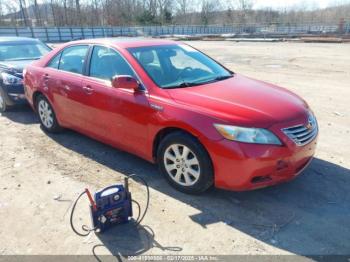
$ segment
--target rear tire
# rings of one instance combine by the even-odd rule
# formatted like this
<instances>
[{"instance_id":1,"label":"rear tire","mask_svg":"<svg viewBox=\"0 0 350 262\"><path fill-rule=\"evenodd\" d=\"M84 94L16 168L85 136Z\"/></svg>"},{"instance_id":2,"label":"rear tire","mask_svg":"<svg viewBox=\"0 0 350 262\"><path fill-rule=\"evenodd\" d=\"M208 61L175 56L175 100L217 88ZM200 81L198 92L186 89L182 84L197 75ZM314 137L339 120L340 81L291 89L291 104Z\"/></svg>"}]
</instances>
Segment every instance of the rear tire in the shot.
<instances>
[{"instance_id":1,"label":"rear tire","mask_svg":"<svg viewBox=\"0 0 350 262\"><path fill-rule=\"evenodd\" d=\"M177 131L166 136L161 142L158 148L157 157L160 172L165 176L167 180L173 187L182 192L190 194L199 194L205 191L213 185L214 177L213 169L210 157L204 147L200 144L198 140L185 132Z\"/></svg>"},{"instance_id":2,"label":"rear tire","mask_svg":"<svg viewBox=\"0 0 350 262\"><path fill-rule=\"evenodd\" d=\"M36 100L36 108L42 128L46 131L52 133L56 133L62 130L56 118L56 115L53 109L53 108L47 98L42 95L39 95Z\"/></svg>"}]
</instances>

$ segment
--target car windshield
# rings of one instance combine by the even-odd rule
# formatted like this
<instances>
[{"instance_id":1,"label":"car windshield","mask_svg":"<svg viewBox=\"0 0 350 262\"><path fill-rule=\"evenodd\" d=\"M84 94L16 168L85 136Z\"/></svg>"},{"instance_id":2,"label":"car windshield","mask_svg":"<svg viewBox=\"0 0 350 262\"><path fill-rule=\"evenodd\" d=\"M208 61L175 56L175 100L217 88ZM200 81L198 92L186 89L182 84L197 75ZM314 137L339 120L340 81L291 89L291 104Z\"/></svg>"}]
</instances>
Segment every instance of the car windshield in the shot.
<instances>
[{"instance_id":1,"label":"car windshield","mask_svg":"<svg viewBox=\"0 0 350 262\"><path fill-rule=\"evenodd\" d=\"M9 61L28 60L32 60L39 59L40 58L51 50L49 47L42 43L38 42L34 42L32 43L6 43L0 44L0 61Z\"/></svg>"},{"instance_id":2,"label":"car windshield","mask_svg":"<svg viewBox=\"0 0 350 262\"><path fill-rule=\"evenodd\" d=\"M193 86L223 80L232 76L232 72L227 70L210 58L197 50L187 45L181 44L179 45L170 45L152 46L132 48L128 48L128 50L158 86L162 88L176 88Z\"/></svg>"}]
</instances>

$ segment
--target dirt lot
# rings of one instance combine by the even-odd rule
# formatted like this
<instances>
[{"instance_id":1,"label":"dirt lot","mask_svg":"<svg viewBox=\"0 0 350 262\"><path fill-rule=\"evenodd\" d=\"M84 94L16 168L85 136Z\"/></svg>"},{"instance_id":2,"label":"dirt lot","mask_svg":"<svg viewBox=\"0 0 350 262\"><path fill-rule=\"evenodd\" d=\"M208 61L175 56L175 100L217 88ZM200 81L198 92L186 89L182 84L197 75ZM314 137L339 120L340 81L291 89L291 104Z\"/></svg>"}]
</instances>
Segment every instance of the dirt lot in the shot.
<instances>
[{"instance_id":1,"label":"dirt lot","mask_svg":"<svg viewBox=\"0 0 350 262\"><path fill-rule=\"evenodd\" d=\"M0 230L0 254L91 254L94 246L100 244L95 250L97 254L121 253L126 254L291 254L305 255L326 254L350 254L350 138L350 45L339 44L265 43L204 42L189 42L194 46L206 52L236 72L284 86L304 97L315 111L320 125L320 137L316 157L308 169L297 179L287 184L255 191L241 193L213 190L201 196L191 196L180 193L171 188L158 173L156 167L134 156L99 143L84 136L68 130L61 134L47 135L40 129L36 116L29 108L23 107L4 114L0 118L0 216L2 223ZM117 182L127 174L133 173L143 176L151 186L151 205L143 224L148 227L137 229L130 225L121 226L104 235L81 238L75 235L69 227L69 213L72 202L86 186L94 190ZM89 223L87 201L83 200L78 211L77 223ZM144 189L134 180L131 187L135 197L143 203Z\"/></svg>"}]
</instances>

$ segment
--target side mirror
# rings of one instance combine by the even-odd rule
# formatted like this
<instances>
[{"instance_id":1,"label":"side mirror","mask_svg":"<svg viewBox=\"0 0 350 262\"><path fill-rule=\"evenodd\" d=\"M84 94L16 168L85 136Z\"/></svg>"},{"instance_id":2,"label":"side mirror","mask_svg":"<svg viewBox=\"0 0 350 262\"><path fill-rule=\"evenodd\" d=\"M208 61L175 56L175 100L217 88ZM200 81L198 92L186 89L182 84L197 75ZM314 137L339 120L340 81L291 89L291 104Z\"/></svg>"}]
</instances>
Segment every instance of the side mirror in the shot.
<instances>
[{"instance_id":1,"label":"side mirror","mask_svg":"<svg viewBox=\"0 0 350 262\"><path fill-rule=\"evenodd\" d=\"M129 75L119 75L112 78L112 86L115 88L122 88L127 89L138 90L139 86L139 84L137 80L133 77Z\"/></svg>"}]
</instances>

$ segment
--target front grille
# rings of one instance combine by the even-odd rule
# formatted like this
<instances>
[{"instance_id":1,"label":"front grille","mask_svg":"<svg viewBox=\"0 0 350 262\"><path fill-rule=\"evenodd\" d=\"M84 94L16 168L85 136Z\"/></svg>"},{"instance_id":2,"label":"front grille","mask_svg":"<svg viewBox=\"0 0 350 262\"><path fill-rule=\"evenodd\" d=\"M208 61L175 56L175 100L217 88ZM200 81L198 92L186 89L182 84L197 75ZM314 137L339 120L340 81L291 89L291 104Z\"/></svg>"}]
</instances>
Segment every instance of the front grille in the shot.
<instances>
[{"instance_id":1,"label":"front grille","mask_svg":"<svg viewBox=\"0 0 350 262\"><path fill-rule=\"evenodd\" d=\"M17 73L14 74L16 77L23 78L23 73L19 72L15 72Z\"/></svg>"},{"instance_id":2,"label":"front grille","mask_svg":"<svg viewBox=\"0 0 350 262\"><path fill-rule=\"evenodd\" d=\"M287 128L282 129L283 132L292 140L299 146L302 146L307 144L310 142L317 136L318 130L317 122L315 118L312 114L309 114L308 121L306 125L299 125Z\"/></svg>"}]
</instances>

